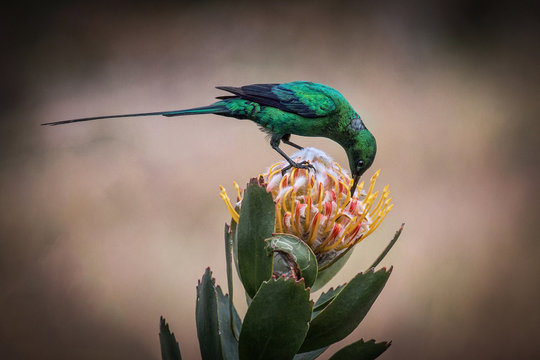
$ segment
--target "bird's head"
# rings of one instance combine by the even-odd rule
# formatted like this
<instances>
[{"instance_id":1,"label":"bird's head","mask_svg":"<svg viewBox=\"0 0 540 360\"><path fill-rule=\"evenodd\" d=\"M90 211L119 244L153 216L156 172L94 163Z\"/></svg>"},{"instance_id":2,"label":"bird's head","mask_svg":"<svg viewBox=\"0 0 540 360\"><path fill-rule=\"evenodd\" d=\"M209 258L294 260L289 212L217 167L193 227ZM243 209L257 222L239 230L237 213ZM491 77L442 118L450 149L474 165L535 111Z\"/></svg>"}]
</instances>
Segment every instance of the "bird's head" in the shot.
<instances>
[{"instance_id":1,"label":"bird's head","mask_svg":"<svg viewBox=\"0 0 540 360\"><path fill-rule=\"evenodd\" d=\"M346 150L352 175L354 181L351 190L351 196L353 195L361 175L371 166L374 160L376 152L376 141L373 135L365 128L359 131L351 145Z\"/></svg>"}]
</instances>

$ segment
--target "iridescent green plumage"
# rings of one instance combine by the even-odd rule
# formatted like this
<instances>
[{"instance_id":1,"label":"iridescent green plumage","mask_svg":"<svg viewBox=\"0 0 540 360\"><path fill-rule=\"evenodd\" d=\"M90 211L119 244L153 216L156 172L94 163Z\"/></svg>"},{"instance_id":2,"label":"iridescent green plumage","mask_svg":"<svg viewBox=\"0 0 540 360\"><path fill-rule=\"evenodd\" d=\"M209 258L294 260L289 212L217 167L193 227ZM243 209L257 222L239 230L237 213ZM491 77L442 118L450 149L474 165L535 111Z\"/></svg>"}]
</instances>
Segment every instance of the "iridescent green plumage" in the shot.
<instances>
[{"instance_id":1,"label":"iridescent green plumage","mask_svg":"<svg viewBox=\"0 0 540 360\"><path fill-rule=\"evenodd\" d=\"M295 164L279 147L280 141L301 148L288 140L291 134L306 136L327 137L339 143L345 150L347 154L351 171L355 179L354 189L360 175L370 167L376 154L376 140L364 125L360 117L341 94L334 89L324 85L310 82L298 81L284 84L257 84L240 87L217 87L229 92L233 95L219 97L220 101L208 106L183 110L94 117L69 120L46 124L53 125L108 118L157 115L170 116L205 114L214 114L241 119L249 119L260 125L267 132L272 135L271 142L272 147L285 157L292 166L306 168L309 164Z\"/></svg>"}]
</instances>

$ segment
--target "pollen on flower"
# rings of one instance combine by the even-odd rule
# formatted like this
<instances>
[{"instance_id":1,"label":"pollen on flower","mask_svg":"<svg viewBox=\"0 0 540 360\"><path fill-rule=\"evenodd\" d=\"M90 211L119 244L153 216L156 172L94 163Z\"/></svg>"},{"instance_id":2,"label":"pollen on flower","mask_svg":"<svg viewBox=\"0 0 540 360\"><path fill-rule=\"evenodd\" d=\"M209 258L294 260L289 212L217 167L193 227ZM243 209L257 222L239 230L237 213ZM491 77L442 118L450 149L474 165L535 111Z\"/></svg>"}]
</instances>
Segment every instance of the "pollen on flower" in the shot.
<instances>
[{"instance_id":1,"label":"pollen on flower","mask_svg":"<svg viewBox=\"0 0 540 360\"><path fill-rule=\"evenodd\" d=\"M276 204L276 215L275 232L292 234L300 238L313 249L320 266L330 262L338 256L370 235L381 223L392 207L387 185L381 192L374 190L376 181L380 173L379 169L370 179L368 189L364 189L364 181L359 184L352 198L350 192L353 180L348 173L322 151L312 148L304 148L291 157L295 162L308 161L316 170L292 168L282 175L281 170L289 164L285 161L274 164L264 173L260 175L266 184L267 191L271 193ZM235 208L241 206L241 195L238 185L234 182L237 195L237 202L233 204L222 186L220 194L235 222L239 221L239 215Z\"/></svg>"}]
</instances>

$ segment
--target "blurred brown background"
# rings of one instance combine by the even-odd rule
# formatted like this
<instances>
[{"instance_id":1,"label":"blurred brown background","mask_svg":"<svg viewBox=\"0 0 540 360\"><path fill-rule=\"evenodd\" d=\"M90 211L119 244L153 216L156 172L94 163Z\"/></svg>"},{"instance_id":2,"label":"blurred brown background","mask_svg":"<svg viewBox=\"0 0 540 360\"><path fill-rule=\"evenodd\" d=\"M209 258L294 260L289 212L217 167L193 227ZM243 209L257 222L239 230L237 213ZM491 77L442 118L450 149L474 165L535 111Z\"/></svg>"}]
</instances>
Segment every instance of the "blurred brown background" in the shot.
<instances>
[{"instance_id":1,"label":"blurred brown background","mask_svg":"<svg viewBox=\"0 0 540 360\"><path fill-rule=\"evenodd\" d=\"M219 284L226 285L222 233L228 214L217 194L219 183L231 190L233 179L242 184L279 158L253 123L215 116L121 119L57 127L40 127L39 123L76 117L118 113L177 109L208 104L220 93L213 86L303 80L325 83L342 91L378 139L379 153L367 176L382 167L379 188L389 183L395 207L379 230L357 248L350 262L331 285L342 283L369 265L402 222L407 222L403 236L383 264L396 267L389 283L360 327L339 346L361 338L394 341L383 359L529 359L539 357L540 314L539 245L535 224L538 218L539 59L539 13L523 3L478 1L347 2L343 1L242 3L157 1L122 2L113 0L106 3L48 2L39 8L21 5L3 11L2 94L0 178L0 311L0 354L1 358L159 359L158 320L163 313L176 334L185 359L200 358L194 322L195 284L209 265ZM345 152L330 140L301 138L297 142L323 149L340 162L346 164ZM246 309L241 295L236 300L241 313ZM326 358L339 347L333 345Z\"/></svg>"}]
</instances>

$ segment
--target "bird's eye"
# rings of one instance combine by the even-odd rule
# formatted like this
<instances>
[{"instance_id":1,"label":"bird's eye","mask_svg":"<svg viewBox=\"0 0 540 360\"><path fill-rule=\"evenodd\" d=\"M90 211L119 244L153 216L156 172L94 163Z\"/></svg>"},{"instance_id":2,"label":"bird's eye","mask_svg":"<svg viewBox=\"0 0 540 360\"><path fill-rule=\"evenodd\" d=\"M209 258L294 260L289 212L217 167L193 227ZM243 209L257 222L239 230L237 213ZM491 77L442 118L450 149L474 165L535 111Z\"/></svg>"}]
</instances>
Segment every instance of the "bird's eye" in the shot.
<instances>
[{"instance_id":1,"label":"bird's eye","mask_svg":"<svg viewBox=\"0 0 540 360\"><path fill-rule=\"evenodd\" d=\"M364 164L363 160L359 160L357 163L357 169L359 169L363 168Z\"/></svg>"}]
</instances>

